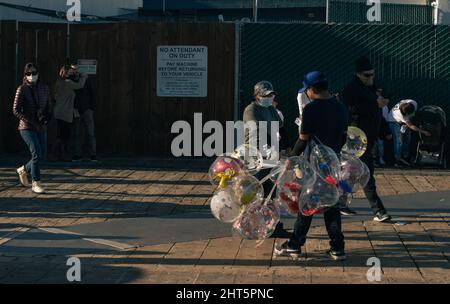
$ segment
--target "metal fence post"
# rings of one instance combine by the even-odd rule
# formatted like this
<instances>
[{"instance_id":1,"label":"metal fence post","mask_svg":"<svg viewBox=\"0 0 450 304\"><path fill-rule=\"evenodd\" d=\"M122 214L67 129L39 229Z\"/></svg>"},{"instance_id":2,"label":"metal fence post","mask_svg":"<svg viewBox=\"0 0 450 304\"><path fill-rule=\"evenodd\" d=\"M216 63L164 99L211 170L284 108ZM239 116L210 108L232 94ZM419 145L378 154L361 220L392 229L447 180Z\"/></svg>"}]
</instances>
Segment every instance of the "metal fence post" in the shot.
<instances>
[{"instance_id":1,"label":"metal fence post","mask_svg":"<svg viewBox=\"0 0 450 304\"><path fill-rule=\"evenodd\" d=\"M329 0L326 0L326 24L330 23L329 22Z\"/></svg>"},{"instance_id":2,"label":"metal fence post","mask_svg":"<svg viewBox=\"0 0 450 304\"><path fill-rule=\"evenodd\" d=\"M70 41L70 24L68 21L67 26L66 44L66 58L67 64L70 64L70 60L71 56L70 49L71 46Z\"/></svg>"}]
</instances>

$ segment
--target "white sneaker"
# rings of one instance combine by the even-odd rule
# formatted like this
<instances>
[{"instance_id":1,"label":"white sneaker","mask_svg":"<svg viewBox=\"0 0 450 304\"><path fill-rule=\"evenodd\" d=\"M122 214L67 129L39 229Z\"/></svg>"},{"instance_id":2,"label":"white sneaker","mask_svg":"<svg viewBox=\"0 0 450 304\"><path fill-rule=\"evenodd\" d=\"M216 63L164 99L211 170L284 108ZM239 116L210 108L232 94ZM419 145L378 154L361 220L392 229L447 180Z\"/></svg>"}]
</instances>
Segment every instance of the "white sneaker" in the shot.
<instances>
[{"instance_id":1,"label":"white sneaker","mask_svg":"<svg viewBox=\"0 0 450 304\"><path fill-rule=\"evenodd\" d=\"M30 187L30 185L27 174L25 170L24 166L21 167L16 170L17 174L18 172L20 183L25 187Z\"/></svg>"},{"instance_id":2,"label":"white sneaker","mask_svg":"<svg viewBox=\"0 0 450 304\"><path fill-rule=\"evenodd\" d=\"M41 194L45 193L45 191L42 187L40 182L34 181L33 180L32 187L32 191L37 194Z\"/></svg>"}]
</instances>

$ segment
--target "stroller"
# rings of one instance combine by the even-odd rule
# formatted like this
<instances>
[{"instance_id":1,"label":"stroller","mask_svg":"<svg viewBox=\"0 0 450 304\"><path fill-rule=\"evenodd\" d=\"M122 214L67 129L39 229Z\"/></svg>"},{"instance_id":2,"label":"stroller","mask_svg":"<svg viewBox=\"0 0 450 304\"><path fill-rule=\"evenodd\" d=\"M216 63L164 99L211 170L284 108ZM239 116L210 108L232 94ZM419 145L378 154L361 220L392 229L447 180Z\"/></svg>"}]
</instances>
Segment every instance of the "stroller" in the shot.
<instances>
[{"instance_id":1,"label":"stroller","mask_svg":"<svg viewBox=\"0 0 450 304\"><path fill-rule=\"evenodd\" d=\"M418 165L424 161L425 155L435 159L437 158L439 166L446 168L445 150L446 130L447 126L446 121L446 115L441 107L429 105L421 108L416 113L416 119L415 124L420 128L430 132L432 136L424 136L419 133L419 137L416 151L415 164Z\"/></svg>"}]
</instances>

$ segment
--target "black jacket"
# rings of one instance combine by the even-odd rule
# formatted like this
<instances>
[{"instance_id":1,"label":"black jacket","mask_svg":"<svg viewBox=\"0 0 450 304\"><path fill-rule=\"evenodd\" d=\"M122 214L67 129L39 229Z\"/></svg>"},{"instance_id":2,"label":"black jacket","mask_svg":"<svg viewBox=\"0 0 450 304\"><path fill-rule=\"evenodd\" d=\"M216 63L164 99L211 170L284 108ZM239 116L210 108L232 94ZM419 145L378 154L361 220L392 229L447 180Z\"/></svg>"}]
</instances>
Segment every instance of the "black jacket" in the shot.
<instances>
[{"instance_id":1,"label":"black jacket","mask_svg":"<svg viewBox=\"0 0 450 304\"><path fill-rule=\"evenodd\" d=\"M342 101L348 106L350 115L350 125L358 127L366 133L368 139L369 145L373 144L380 136L390 132L386 122L382 116L382 109L379 108L377 101L378 97L375 86L369 87L365 86L355 75L354 81L349 84L344 90L342 94Z\"/></svg>"},{"instance_id":2,"label":"black jacket","mask_svg":"<svg viewBox=\"0 0 450 304\"><path fill-rule=\"evenodd\" d=\"M74 108L78 109L79 113L82 114L88 110L94 110L95 112L95 97L93 87L91 81L87 78L84 88L76 90L75 89L76 96L74 106Z\"/></svg>"}]
</instances>

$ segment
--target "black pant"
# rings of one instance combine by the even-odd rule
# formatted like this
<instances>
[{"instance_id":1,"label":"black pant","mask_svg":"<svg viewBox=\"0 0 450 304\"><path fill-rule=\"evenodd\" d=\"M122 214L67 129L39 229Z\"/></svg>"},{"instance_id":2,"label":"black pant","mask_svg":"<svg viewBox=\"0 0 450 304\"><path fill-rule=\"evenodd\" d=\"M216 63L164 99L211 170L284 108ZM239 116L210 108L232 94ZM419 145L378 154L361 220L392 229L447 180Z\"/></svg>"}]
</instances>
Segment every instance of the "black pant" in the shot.
<instances>
[{"instance_id":1,"label":"black pant","mask_svg":"<svg viewBox=\"0 0 450 304\"><path fill-rule=\"evenodd\" d=\"M369 142L366 152L360 157L361 161L365 163L368 167L370 172L370 178L368 183L364 189L364 192L374 213L375 214L381 211L385 211L385 208L380 198L377 193L375 180L374 175L374 164L372 154L371 152L373 148L373 143Z\"/></svg>"},{"instance_id":2,"label":"black pant","mask_svg":"<svg viewBox=\"0 0 450 304\"><path fill-rule=\"evenodd\" d=\"M341 226L341 216L339 208L333 207L324 212L324 218L326 227L330 240L330 245L332 250L337 251L344 250L344 246L345 244ZM290 239L289 243L290 247L295 248L299 248L305 244L306 240L306 236L309 230L312 220L313 216L306 216L299 214L295 223L293 236Z\"/></svg>"},{"instance_id":3,"label":"black pant","mask_svg":"<svg viewBox=\"0 0 450 304\"><path fill-rule=\"evenodd\" d=\"M57 120L57 137L64 145L68 145L70 140L72 129L71 131L72 125L73 124L62 120Z\"/></svg>"}]
</instances>

